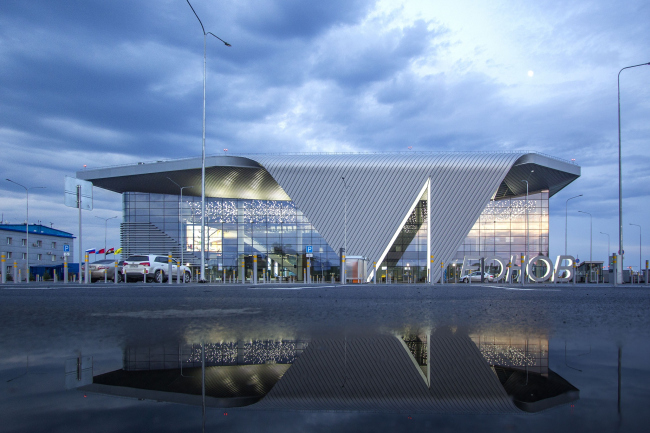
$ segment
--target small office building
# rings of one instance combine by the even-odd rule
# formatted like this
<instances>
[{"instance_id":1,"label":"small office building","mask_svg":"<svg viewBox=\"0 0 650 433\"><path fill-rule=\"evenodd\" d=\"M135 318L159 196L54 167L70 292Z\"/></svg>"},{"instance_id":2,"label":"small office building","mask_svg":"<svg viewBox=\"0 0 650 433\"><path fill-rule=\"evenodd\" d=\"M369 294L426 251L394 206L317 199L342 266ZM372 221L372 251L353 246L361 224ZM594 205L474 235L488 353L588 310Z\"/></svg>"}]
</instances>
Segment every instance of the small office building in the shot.
<instances>
[{"instance_id":1,"label":"small office building","mask_svg":"<svg viewBox=\"0 0 650 433\"><path fill-rule=\"evenodd\" d=\"M13 271L14 263L21 272L21 278L25 280L27 256L29 250L29 262L30 268L39 267L47 268L62 265L64 260L64 252L66 246L72 256L74 236L70 233L38 224L30 224L27 233L25 224L0 224L0 253L5 255L6 260L3 271L7 273L8 279L13 278Z\"/></svg>"}]
</instances>

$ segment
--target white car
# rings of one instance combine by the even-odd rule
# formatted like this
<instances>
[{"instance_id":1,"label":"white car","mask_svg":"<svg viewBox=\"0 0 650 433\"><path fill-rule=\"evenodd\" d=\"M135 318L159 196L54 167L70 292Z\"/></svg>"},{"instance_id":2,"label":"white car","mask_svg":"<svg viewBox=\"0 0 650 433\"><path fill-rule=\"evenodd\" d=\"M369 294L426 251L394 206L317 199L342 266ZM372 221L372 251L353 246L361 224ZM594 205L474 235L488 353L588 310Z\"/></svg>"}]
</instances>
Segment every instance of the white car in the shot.
<instances>
[{"instance_id":1,"label":"white car","mask_svg":"<svg viewBox=\"0 0 650 433\"><path fill-rule=\"evenodd\" d=\"M131 255L125 260L122 269L125 281L131 280L142 281L145 277L142 275L146 274L147 280L152 280L159 283L167 281L169 277L168 272L168 257L160 255ZM172 278L176 280L177 271L186 283L190 282L192 278L191 270L186 266L180 264L180 271L178 262L172 258Z\"/></svg>"},{"instance_id":2,"label":"white car","mask_svg":"<svg viewBox=\"0 0 650 433\"><path fill-rule=\"evenodd\" d=\"M462 277L461 280L464 283L469 283L469 281L471 277L471 282L481 282L481 275L480 271L475 271L470 274ZM484 281L489 282L493 282L494 278L494 276L486 272L485 274L484 272Z\"/></svg>"}]
</instances>

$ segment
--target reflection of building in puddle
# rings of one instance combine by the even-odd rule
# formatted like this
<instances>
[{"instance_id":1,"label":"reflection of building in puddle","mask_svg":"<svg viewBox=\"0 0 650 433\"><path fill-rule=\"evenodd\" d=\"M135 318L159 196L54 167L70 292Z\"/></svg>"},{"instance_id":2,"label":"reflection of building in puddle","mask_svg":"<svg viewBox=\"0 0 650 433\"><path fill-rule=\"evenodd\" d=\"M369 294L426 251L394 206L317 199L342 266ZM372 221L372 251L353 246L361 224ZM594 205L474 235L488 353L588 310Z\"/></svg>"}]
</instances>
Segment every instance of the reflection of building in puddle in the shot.
<instances>
[{"instance_id":1,"label":"reflection of building in puddle","mask_svg":"<svg viewBox=\"0 0 650 433\"><path fill-rule=\"evenodd\" d=\"M474 412L493 413L535 411L577 398L577 389L548 369L548 343L545 339L532 340L463 335L438 330L433 334L412 333L405 336L367 334L362 337L319 339L308 341L245 341L153 347L129 347L124 350L123 369L96 376L93 384L80 389L110 394L190 404L201 404L202 382L201 378L202 364L205 368L206 406L219 407L247 406L251 409L284 410L333 410L448 413ZM534 401L524 395L535 395ZM555 387L553 396L549 386Z\"/></svg>"},{"instance_id":2,"label":"reflection of building in puddle","mask_svg":"<svg viewBox=\"0 0 650 433\"><path fill-rule=\"evenodd\" d=\"M534 338L498 336L492 335L488 336L482 335L470 335L470 337L477 346L482 355L489 364L495 367L503 367L518 370L522 370L547 376L548 374L548 339L540 337Z\"/></svg>"},{"instance_id":3,"label":"reflection of building in puddle","mask_svg":"<svg viewBox=\"0 0 650 433\"><path fill-rule=\"evenodd\" d=\"M483 357L493 369L504 389L520 409L530 412L534 412L579 399L579 390L554 372L549 369L549 360L548 339L544 337L535 337L484 335L470 335L471 340L475 343Z\"/></svg>"},{"instance_id":4,"label":"reflection of building in puddle","mask_svg":"<svg viewBox=\"0 0 650 433\"><path fill-rule=\"evenodd\" d=\"M145 399L198 405L202 404L202 360L205 362L205 383L206 405L214 407L233 407L253 404L266 395L287 371L293 361L297 358L307 345L306 341L276 341L264 340L211 343L203 345L172 344L147 347L128 347L124 349L122 369L95 376L91 385L80 388L86 391Z\"/></svg>"}]
</instances>

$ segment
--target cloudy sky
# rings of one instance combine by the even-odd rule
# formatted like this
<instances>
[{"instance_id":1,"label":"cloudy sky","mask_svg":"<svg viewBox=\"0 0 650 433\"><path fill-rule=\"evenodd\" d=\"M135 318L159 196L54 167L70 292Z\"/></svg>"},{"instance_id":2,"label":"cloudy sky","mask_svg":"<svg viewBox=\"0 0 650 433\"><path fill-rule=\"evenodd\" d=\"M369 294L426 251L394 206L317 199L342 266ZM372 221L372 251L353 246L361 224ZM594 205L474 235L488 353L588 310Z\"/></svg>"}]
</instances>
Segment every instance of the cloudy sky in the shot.
<instances>
[{"instance_id":1,"label":"cloudy sky","mask_svg":"<svg viewBox=\"0 0 650 433\"><path fill-rule=\"evenodd\" d=\"M593 258L605 260L609 232L613 253L617 243L617 74L621 67L650 62L650 3L644 0L612 1L417 0L400 1L332 0L323 3L304 0L193 0L193 6L207 29L233 45L229 48L210 35L207 44L207 154L291 151L385 151L488 150L534 150L581 164L583 176L551 200L551 255L563 252L565 199L583 193L583 197L569 202L569 252L589 259L589 218L577 210L593 213ZM77 233L77 212L63 205L63 178L81 169L201 155L203 35L199 23L185 0L127 1L60 0L0 1L0 190L2 218L15 224L25 221L25 191L3 179L8 178L28 186L47 186L30 193L30 220ZM622 72L621 87L626 265L638 265L639 230L628 223L641 224L650 242L648 171L650 164L650 65ZM95 211L84 213L84 247L103 247L104 218L122 214L120 195L95 189ZM109 248L118 244L119 223L115 219L108 223Z\"/></svg>"}]
</instances>

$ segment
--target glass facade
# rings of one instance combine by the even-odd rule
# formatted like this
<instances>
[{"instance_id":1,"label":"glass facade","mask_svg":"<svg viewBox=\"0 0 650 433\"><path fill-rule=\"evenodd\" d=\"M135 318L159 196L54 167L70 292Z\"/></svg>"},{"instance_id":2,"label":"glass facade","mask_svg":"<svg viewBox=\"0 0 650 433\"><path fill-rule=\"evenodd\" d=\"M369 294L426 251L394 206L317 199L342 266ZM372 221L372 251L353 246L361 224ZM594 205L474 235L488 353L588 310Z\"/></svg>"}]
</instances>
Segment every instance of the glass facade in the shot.
<instances>
[{"instance_id":1,"label":"glass facade","mask_svg":"<svg viewBox=\"0 0 650 433\"><path fill-rule=\"evenodd\" d=\"M240 278L240 265L243 260L247 280L253 276L253 255L257 255L258 279L264 276L290 278L302 281L307 266L306 247L312 245L311 275L328 282L332 275L339 276L339 257L295 206L293 202L237 199L206 198L206 259L209 272L213 280ZM179 213L179 197L174 195L134 193L123 193L124 223L150 223L184 246L185 261L199 264L201 245L201 201L200 197L184 197Z\"/></svg>"},{"instance_id":2,"label":"glass facade","mask_svg":"<svg viewBox=\"0 0 650 433\"><path fill-rule=\"evenodd\" d=\"M526 251L526 235L528 231L528 247L529 255L548 255L548 229L549 225L548 214L548 205L549 195L548 190L529 194L527 203L526 196L514 197L490 202L472 228L453 259L462 260L464 256L479 257L497 257L510 258L513 254L518 255ZM528 221L528 228L526 228L526 217Z\"/></svg>"},{"instance_id":3,"label":"glass facade","mask_svg":"<svg viewBox=\"0 0 650 433\"><path fill-rule=\"evenodd\" d=\"M258 280L264 277L302 280L307 264L305 248L312 245L311 274L327 281L339 277L339 257L291 201L276 201L216 198L206 198L206 257L209 275L214 280L241 278L241 262L247 279L253 276L253 255L257 255ZM464 257L472 258L496 256L506 259L526 251L526 233L528 233L529 255L548 255L548 191L529 193L528 202L524 195L490 202L472 228L447 268L448 278L453 278L453 262L462 263ZM183 197L182 206L178 195L170 195L130 192L123 194L123 248L126 253L167 253L167 246L161 251L140 251L145 247L137 244L139 238L130 240L124 233L129 224L148 224L149 231L156 230L178 248L182 248L186 262L198 265L200 256L201 244L200 222L201 206L200 197ZM385 281L387 275L393 283L412 282L425 282L427 277L427 230L428 222L426 194L419 201L389 250L383 262L378 265L378 281Z\"/></svg>"}]
</instances>

